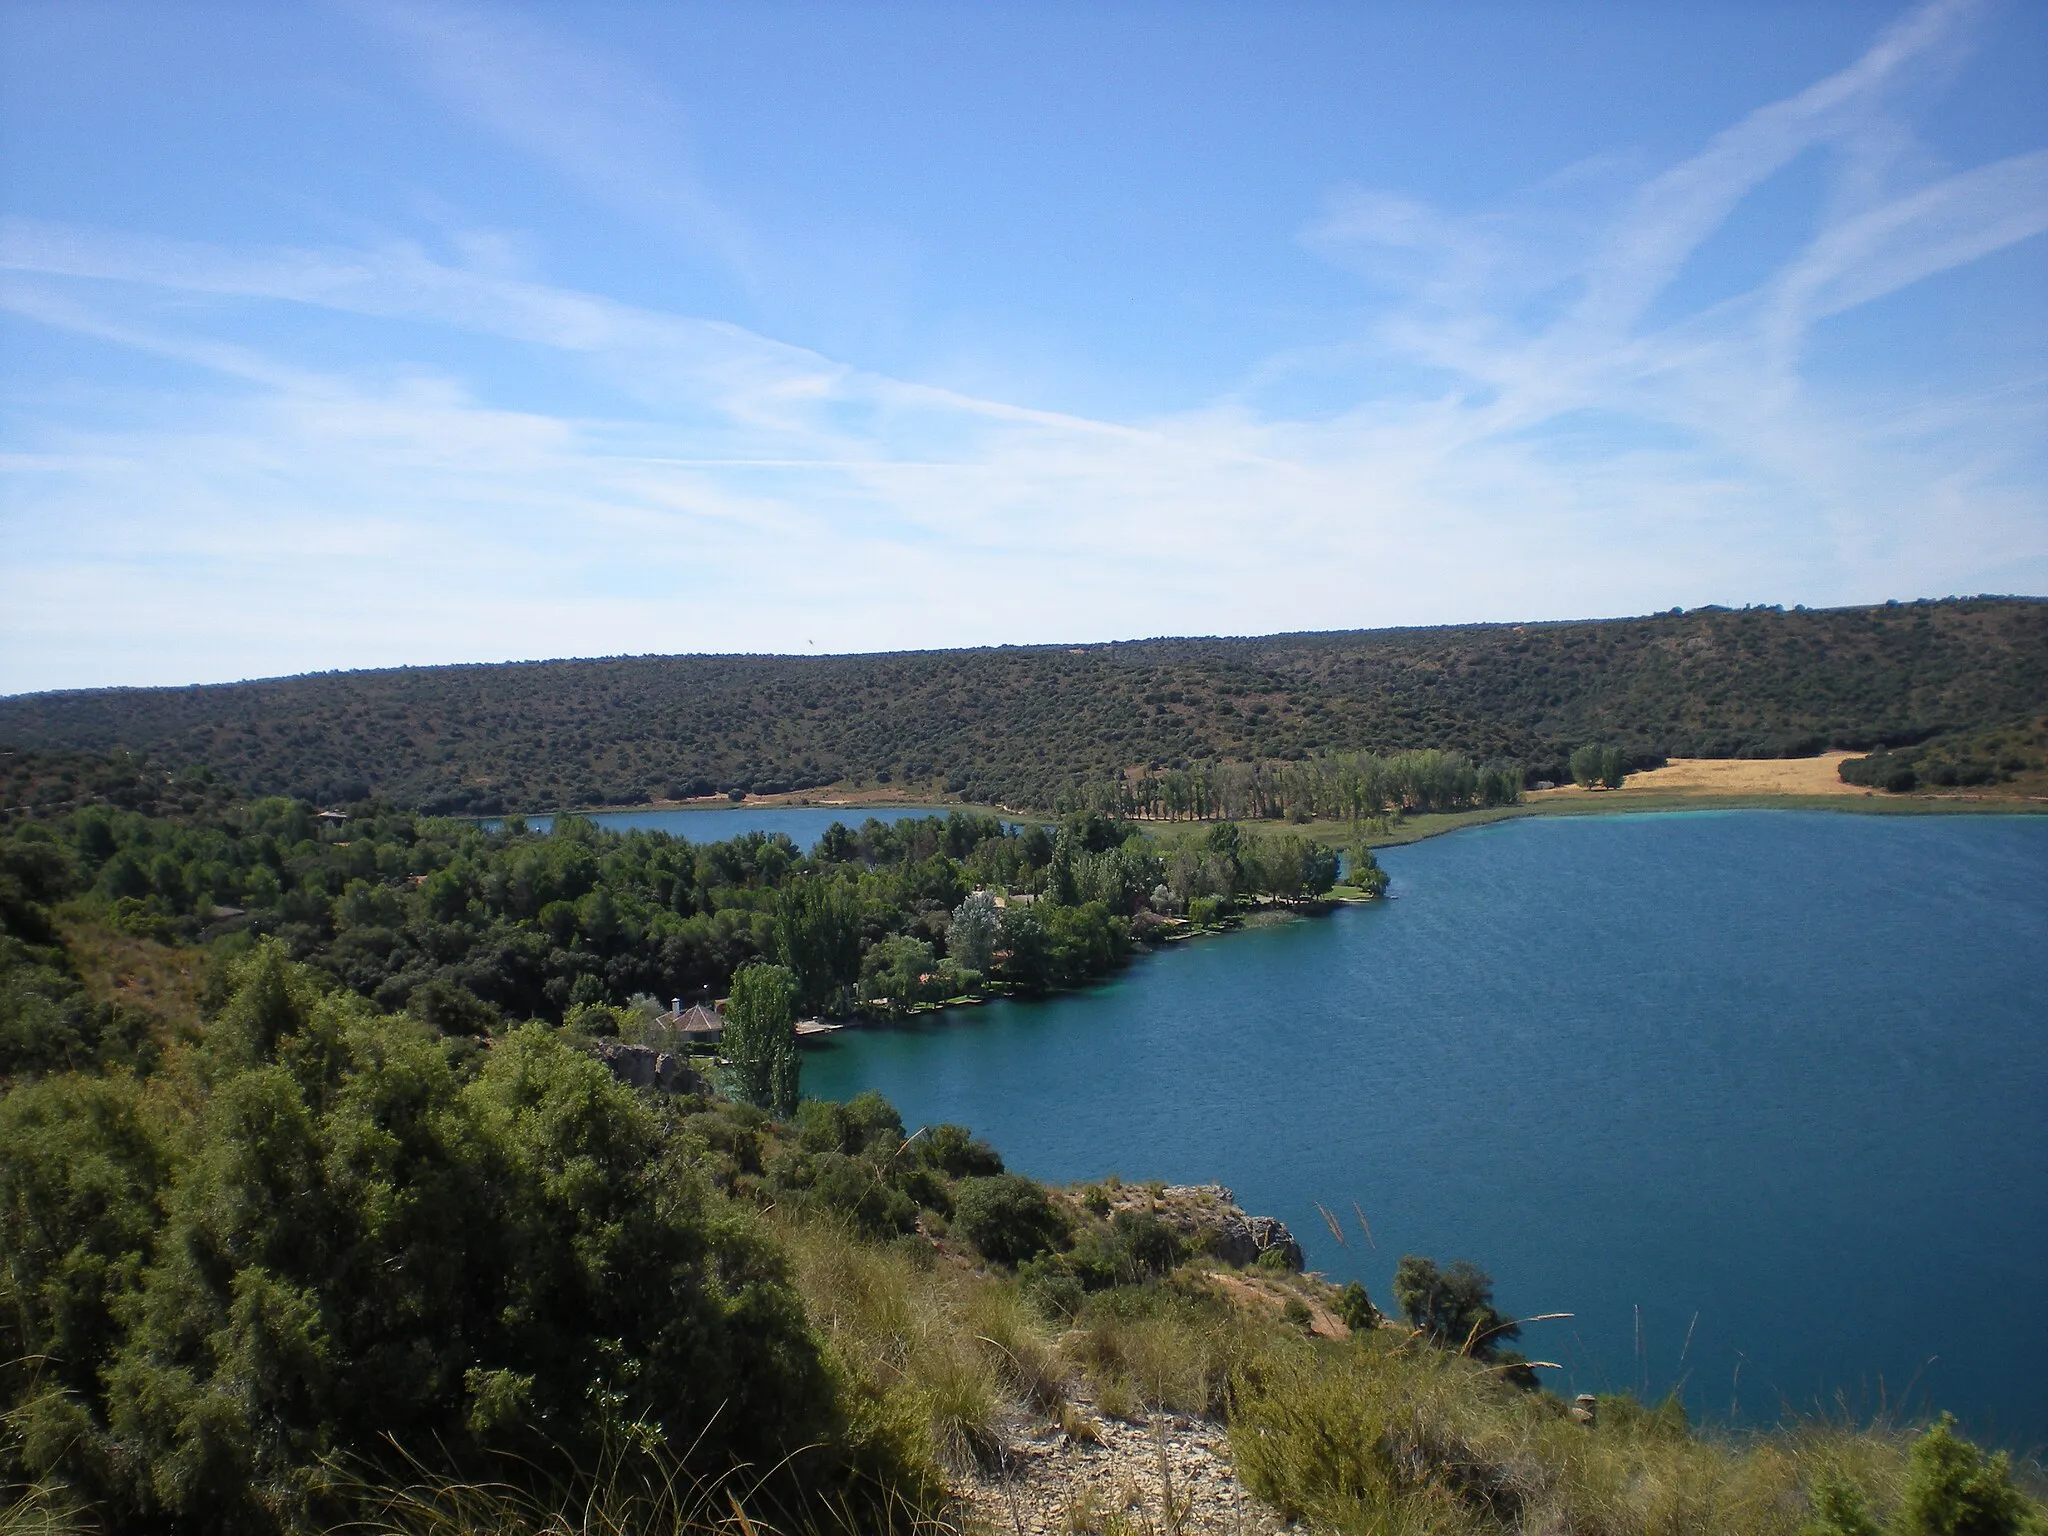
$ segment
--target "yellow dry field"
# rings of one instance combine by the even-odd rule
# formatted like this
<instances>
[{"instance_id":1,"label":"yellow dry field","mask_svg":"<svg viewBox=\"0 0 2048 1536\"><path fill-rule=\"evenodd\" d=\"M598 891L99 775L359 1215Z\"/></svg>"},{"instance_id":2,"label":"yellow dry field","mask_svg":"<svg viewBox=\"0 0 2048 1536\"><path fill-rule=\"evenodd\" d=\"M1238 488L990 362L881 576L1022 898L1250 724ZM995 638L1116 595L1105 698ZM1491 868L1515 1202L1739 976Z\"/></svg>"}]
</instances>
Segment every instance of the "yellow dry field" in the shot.
<instances>
[{"instance_id":1,"label":"yellow dry field","mask_svg":"<svg viewBox=\"0 0 2048 1536\"><path fill-rule=\"evenodd\" d=\"M1620 790L1585 790L1573 785L1528 794L1529 801L1594 795L1624 798L1642 794L1676 793L1740 796L1769 795L1867 795L1866 789L1842 782L1837 771L1838 764L1855 753L1831 752L1816 757L1793 759L1673 759L1663 768L1630 774Z\"/></svg>"}]
</instances>

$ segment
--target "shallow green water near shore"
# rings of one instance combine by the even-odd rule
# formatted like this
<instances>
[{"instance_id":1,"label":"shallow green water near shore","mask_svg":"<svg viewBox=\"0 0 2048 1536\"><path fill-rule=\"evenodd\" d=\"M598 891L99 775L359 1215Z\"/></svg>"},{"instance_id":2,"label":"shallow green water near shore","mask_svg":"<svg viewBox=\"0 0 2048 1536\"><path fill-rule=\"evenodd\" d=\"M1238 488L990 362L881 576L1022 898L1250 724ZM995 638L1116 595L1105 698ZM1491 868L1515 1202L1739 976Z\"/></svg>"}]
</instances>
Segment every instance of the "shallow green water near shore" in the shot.
<instances>
[{"instance_id":1,"label":"shallow green water near shore","mask_svg":"<svg viewBox=\"0 0 2048 1536\"><path fill-rule=\"evenodd\" d=\"M2048 820L1738 811L1513 821L1384 852L1394 899L1322 918L1173 947L1084 995L961 1011L905 1028L844 1033L806 1058L805 1091L834 1097L875 1086L918 1120L959 1119L990 1137L1018 1168L1058 1181L1103 1174L1230 1183L1248 1208L1282 1215L1332 1277L1359 1277L1382 1302L1401 1252L1473 1258L1494 1272L1509 1310L1577 1314L1531 1328L1525 1343L1556 1390L1679 1389L1695 1414L1753 1422L1846 1399L1851 1411L1954 1409L1981 1435L2027 1446L2048 1434L2048 855ZM1313 1202L1346 1215L1346 1245L1333 1240ZM1355 1199L1373 1226L1370 1247L1350 1213Z\"/></svg>"}]
</instances>

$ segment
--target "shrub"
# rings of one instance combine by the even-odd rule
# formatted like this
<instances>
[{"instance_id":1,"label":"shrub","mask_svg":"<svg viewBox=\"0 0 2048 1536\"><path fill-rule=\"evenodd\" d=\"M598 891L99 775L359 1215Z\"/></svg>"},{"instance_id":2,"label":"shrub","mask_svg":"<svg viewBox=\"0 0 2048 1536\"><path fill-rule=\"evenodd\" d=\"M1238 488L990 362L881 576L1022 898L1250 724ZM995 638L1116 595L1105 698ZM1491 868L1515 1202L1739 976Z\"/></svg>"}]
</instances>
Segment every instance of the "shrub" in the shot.
<instances>
[{"instance_id":1,"label":"shrub","mask_svg":"<svg viewBox=\"0 0 2048 1536\"><path fill-rule=\"evenodd\" d=\"M882 1095L869 1090L844 1103L814 1100L804 1102L797 1111L800 1145L812 1152L837 1152L852 1156L871 1152L886 1157L896 1152L903 1140L902 1118Z\"/></svg>"},{"instance_id":2,"label":"shrub","mask_svg":"<svg viewBox=\"0 0 2048 1536\"><path fill-rule=\"evenodd\" d=\"M1390 878L1370 848L1360 845L1351 853L1347 877L1348 883L1369 897L1379 897L1385 893Z\"/></svg>"},{"instance_id":3,"label":"shrub","mask_svg":"<svg viewBox=\"0 0 2048 1536\"><path fill-rule=\"evenodd\" d=\"M1483 1357L1520 1334L1515 1322L1492 1305L1492 1278L1464 1259L1441 1269L1429 1258L1407 1255L1400 1260L1393 1282L1394 1297L1411 1325L1424 1331L1435 1343L1468 1352Z\"/></svg>"},{"instance_id":4,"label":"shrub","mask_svg":"<svg viewBox=\"0 0 2048 1536\"><path fill-rule=\"evenodd\" d=\"M816 1208L843 1216L864 1236L879 1239L910 1232L917 1222L917 1204L905 1193L886 1184L873 1163L830 1151L819 1160L811 1186L811 1201Z\"/></svg>"},{"instance_id":5,"label":"shrub","mask_svg":"<svg viewBox=\"0 0 2048 1536\"><path fill-rule=\"evenodd\" d=\"M0 1106L0 1177L8 1210L36 1227L2 1234L7 1252L59 1255L57 1269L11 1275L9 1357L62 1352L62 1372L11 1394L21 1474L64 1481L118 1529L149 1522L191 1531L264 1531L309 1520L333 1459L374 1463L394 1445L435 1446L457 1466L500 1468L497 1456L560 1452L590 1467L619 1432L661 1440L708 1472L740 1460L773 1466L801 1445L837 1446L833 1387L775 1253L739 1215L714 1206L689 1167L668 1154L651 1108L551 1030L531 1025L509 1032L472 1073L457 1072L453 1047L413 1020L375 1016L358 1000L320 995L307 974L266 947L252 955L198 1062L212 1084L158 1097L154 1113L181 1117L173 1127L151 1127L144 1097L116 1081L61 1080L15 1088ZM830 1451L812 1454L802 1475L831 1482Z\"/></svg>"},{"instance_id":6,"label":"shrub","mask_svg":"<svg viewBox=\"0 0 2048 1536\"><path fill-rule=\"evenodd\" d=\"M1817 1482L1811 1496L1813 1518L1799 1531L1799 1536L1881 1536L1881 1529L1868 1513L1861 1495L1854 1485L1838 1475L1829 1475Z\"/></svg>"},{"instance_id":7,"label":"shrub","mask_svg":"<svg viewBox=\"0 0 2048 1536\"><path fill-rule=\"evenodd\" d=\"M1164 1276L1186 1257L1186 1244L1175 1229L1153 1215L1124 1211L1117 1214L1109 1226L1113 1239L1136 1278Z\"/></svg>"},{"instance_id":8,"label":"shrub","mask_svg":"<svg viewBox=\"0 0 2048 1536\"><path fill-rule=\"evenodd\" d=\"M1945 1413L1913 1446L1909 1459L1906 1488L1898 1523L1901 1536L2028 1536L2043 1530L2043 1524L2011 1482L2009 1454L1990 1455L1953 1432L1954 1416Z\"/></svg>"},{"instance_id":9,"label":"shrub","mask_svg":"<svg viewBox=\"0 0 2048 1536\"><path fill-rule=\"evenodd\" d=\"M984 1141L974 1138L968 1129L958 1125L942 1123L924 1128L913 1144L915 1155L920 1161L952 1178L983 1177L1003 1173L1003 1164L999 1155Z\"/></svg>"},{"instance_id":10,"label":"shrub","mask_svg":"<svg viewBox=\"0 0 2048 1536\"><path fill-rule=\"evenodd\" d=\"M1380 1325L1381 1318L1365 1287L1356 1280L1346 1284L1339 1292L1334 1308L1339 1319L1355 1333L1375 1329Z\"/></svg>"},{"instance_id":11,"label":"shrub","mask_svg":"<svg viewBox=\"0 0 2048 1536\"><path fill-rule=\"evenodd\" d=\"M1085 1296L1084 1284L1062 1264L1047 1255L1024 1262L1019 1269L1019 1283L1022 1294L1044 1317L1056 1322L1069 1320L1079 1312Z\"/></svg>"},{"instance_id":12,"label":"shrub","mask_svg":"<svg viewBox=\"0 0 2048 1536\"><path fill-rule=\"evenodd\" d=\"M1013 1266L1062 1245L1067 1236L1066 1225L1050 1201L1043 1186L1020 1175L1006 1174L967 1179L956 1196L954 1226L982 1257L992 1262Z\"/></svg>"},{"instance_id":13,"label":"shrub","mask_svg":"<svg viewBox=\"0 0 2048 1536\"><path fill-rule=\"evenodd\" d=\"M1177 1231L1154 1215L1123 1210L1110 1223L1087 1230L1066 1258L1066 1266L1086 1290L1099 1290L1165 1277L1186 1257L1187 1247Z\"/></svg>"}]
</instances>

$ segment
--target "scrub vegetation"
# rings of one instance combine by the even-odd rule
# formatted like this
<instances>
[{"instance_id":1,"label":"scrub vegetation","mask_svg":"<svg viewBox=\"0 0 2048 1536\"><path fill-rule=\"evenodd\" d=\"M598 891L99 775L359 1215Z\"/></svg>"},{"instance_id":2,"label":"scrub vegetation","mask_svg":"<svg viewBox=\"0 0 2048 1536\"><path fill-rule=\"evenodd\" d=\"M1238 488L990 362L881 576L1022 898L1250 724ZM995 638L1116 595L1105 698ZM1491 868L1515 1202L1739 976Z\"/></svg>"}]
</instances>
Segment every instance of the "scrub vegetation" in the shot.
<instances>
[{"instance_id":1,"label":"scrub vegetation","mask_svg":"<svg viewBox=\"0 0 2048 1536\"><path fill-rule=\"evenodd\" d=\"M1332 1339L1306 1331L1313 1309L1343 1299L1312 1278L1261 1268L1254 1304L1156 1219L1093 1216L1084 1197L1000 1173L996 1154L952 1127L910 1136L881 1100L806 1105L790 1122L699 1097L658 1100L615 1085L562 1035L527 1025L480 1052L318 989L318 978L266 951L235 966L224 1005L158 1073L17 1079L0 1105L10 1348L7 1459L23 1490L11 1529L514 1531L743 1528L732 1512L785 1529L943 1528L949 1480L997 1457L1009 1420L1051 1421L1082 1437L1099 1415L1197 1414L1228 1421L1240 1477L1283 1515L1343 1531L2023 1532L2040 1517L2007 1465L1938 1426L1925 1434L1819 1425L1737 1439L1693 1432L1676 1409L1605 1398L1590 1429L1445 1331L1419 1297L1403 1320ZM268 1011L282 1034L251 1056L249 1027Z\"/></svg>"},{"instance_id":2,"label":"scrub vegetation","mask_svg":"<svg viewBox=\"0 0 2048 1536\"><path fill-rule=\"evenodd\" d=\"M0 1414L0 1532L826 1532L957 1529L953 1487L998 1466L1020 1425L1084 1440L1106 1416L1197 1415L1227 1424L1239 1478L1278 1513L1335 1532L2021 1532L2041 1529L2032 1473L1934 1427L1811 1425L1739 1436L1694 1431L1676 1406L1603 1399L1591 1427L1535 1384L1537 1365L1507 1347L1530 1322L1501 1314L1484 1271L1412 1256L1401 1264L1388 1320L1360 1287L1331 1288L1274 1245L1241 1271L1155 1187L1049 1188L1004 1168L999 1153L959 1126L909 1127L874 1094L840 1104L796 1100L775 1049L715 1093L708 1062L676 1093L629 1087L604 1065L601 1028L634 1012L604 1001L527 1014L439 971L416 982L400 1010L338 969L308 905L261 935L165 899L171 869L194 891L189 855L335 903L349 896L310 877L353 855L450 839L447 862L387 886L426 941L457 922L424 893L487 833L395 817L414 840L318 826L302 805L245 803L193 789L197 803L17 820L0 842ZM785 938L786 960L743 969L733 1000L772 1047L831 946ZM498 856L657 865L648 846L570 826L548 839L505 833ZM1244 868L1235 828L1202 827L1162 858ZM1089 850L1086 818L1046 840L1069 836L1075 881L1124 843ZM101 877L123 857L150 876L150 894L114 893ZM943 821L889 831L907 849L947 833ZM858 859L849 892L907 861ZM1007 832L977 838L963 856L1007 857ZM276 856L238 862L242 842L265 838Z\"/></svg>"},{"instance_id":3,"label":"scrub vegetation","mask_svg":"<svg viewBox=\"0 0 2048 1536\"><path fill-rule=\"evenodd\" d=\"M1918 745L2033 719L2048 696L2048 602L1984 598L1814 612L1704 609L1637 619L811 658L771 656L643 657L327 674L211 687L57 693L0 700L0 742L19 748L143 751L170 769L205 766L242 791L342 803L375 797L409 810L490 814L847 786L1044 810L1084 804L1088 787L1150 776L1148 802L1233 782L1221 773L1348 755L1443 751L1483 769L1516 764L1528 780L1569 781L1571 753L1590 741L1614 747L1638 767L1670 757L1769 757ZM2040 745L2011 743L1992 762L2014 755L2040 767ZM1262 812L1217 804L1205 813L1242 819Z\"/></svg>"}]
</instances>

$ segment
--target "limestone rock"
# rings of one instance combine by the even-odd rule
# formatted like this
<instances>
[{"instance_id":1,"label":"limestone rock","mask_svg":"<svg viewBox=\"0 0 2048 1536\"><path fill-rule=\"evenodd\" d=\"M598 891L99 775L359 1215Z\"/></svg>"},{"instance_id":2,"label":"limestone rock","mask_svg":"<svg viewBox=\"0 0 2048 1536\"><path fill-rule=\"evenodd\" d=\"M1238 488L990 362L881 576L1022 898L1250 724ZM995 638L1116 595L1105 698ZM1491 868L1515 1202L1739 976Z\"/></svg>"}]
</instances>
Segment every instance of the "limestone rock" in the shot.
<instances>
[{"instance_id":1,"label":"limestone rock","mask_svg":"<svg viewBox=\"0 0 2048 1536\"><path fill-rule=\"evenodd\" d=\"M1237 1205L1232 1190L1220 1184L1163 1187L1155 1194L1141 1186L1123 1186L1112 1198L1113 1209L1147 1210L1178 1230L1190 1247L1236 1267L1251 1265L1267 1250L1278 1249L1287 1256L1289 1267L1300 1270L1305 1259L1300 1245L1283 1222L1270 1216L1250 1216Z\"/></svg>"},{"instance_id":2,"label":"limestone rock","mask_svg":"<svg viewBox=\"0 0 2048 1536\"><path fill-rule=\"evenodd\" d=\"M670 1093L699 1093L704 1091L704 1082L680 1057L648 1047L607 1039L593 1041L594 1052L618 1080L636 1087L648 1087Z\"/></svg>"}]
</instances>

